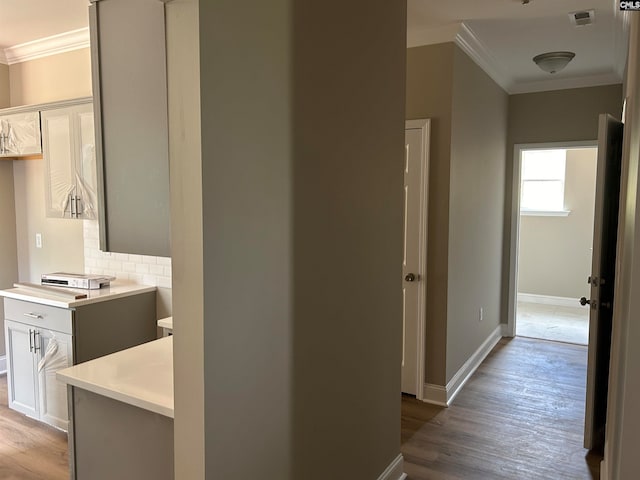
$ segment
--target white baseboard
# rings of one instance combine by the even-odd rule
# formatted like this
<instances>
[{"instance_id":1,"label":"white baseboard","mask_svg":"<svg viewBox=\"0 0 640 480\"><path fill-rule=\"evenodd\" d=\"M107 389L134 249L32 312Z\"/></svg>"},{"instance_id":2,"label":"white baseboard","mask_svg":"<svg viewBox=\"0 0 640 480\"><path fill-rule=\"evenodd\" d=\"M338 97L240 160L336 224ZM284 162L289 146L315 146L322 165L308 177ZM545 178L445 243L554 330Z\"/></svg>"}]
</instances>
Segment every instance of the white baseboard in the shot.
<instances>
[{"instance_id":1,"label":"white baseboard","mask_svg":"<svg viewBox=\"0 0 640 480\"><path fill-rule=\"evenodd\" d=\"M448 407L461 390L464 385L487 356L502 337L506 326L501 324L494 330L476 351L463 365L446 385L446 387L430 384L424 384L424 390L423 401L427 403Z\"/></svg>"},{"instance_id":2,"label":"white baseboard","mask_svg":"<svg viewBox=\"0 0 640 480\"><path fill-rule=\"evenodd\" d=\"M506 337L513 338L514 336L511 332L508 324L502 324L500 325L501 331L501 335L502 337Z\"/></svg>"},{"instance_id":3,"label":"white baseboard","mask_svg":"<svg viewBox=\"0 0 640 480\"><path fill-rule=\"evenodd\" d=\"M575 307L580 306L579 302L577 298L563 297L551 296L532 294L522 293L518 293L517 298L518 302L531 303L550 305L558 306Z\"/></svg>"},{"instance_id":4,"label":"white baseboard","mask_svg":"<svg viewBox=\"0 0 640 480\"><path fill-rule=\"evenodd\" d=\"M426 383L425 382L423 390L423 402L446 407L448 406L447 399L447 392L446 387L438 385Z\"/></svg>"},{"instance_id":5,"label":"white baseboard","mask_svg":"<svg viewBox=\"0 0 640 480\"><path fill-rule=\"evenodd\" d=\"M402 454L399 454L378 478L378 480L404 480L408 477L403 471L403 458Z\"/></svg>"},{"instance_id":6,"label":"white baseboard","mask_svg":"<svg viewBox=\"0 0 640 480\"><path fill-rule=\"evenodd\" d=\"M0 374L5 374L7 371L7 362L6 355L2 355L4 356L0 356Z\"/></svg>"}]
</instances>

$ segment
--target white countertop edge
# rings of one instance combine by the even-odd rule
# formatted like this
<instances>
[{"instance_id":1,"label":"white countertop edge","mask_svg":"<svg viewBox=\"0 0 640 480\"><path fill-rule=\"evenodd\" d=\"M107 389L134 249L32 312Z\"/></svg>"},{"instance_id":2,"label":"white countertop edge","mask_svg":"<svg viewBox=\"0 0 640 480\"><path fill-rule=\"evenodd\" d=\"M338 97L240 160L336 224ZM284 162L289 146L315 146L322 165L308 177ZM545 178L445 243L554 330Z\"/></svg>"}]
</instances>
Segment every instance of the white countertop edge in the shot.
<instances>
[{"instance_id":1,"label":"white countertop edge","mask_svg":"<svg viewBox=\"0 0 640 480\"><path fill-rule=\"evenodd\" d=\"M68 385L86 390L127 404L171 418L174 418L174 410L173 405L161 404L156 401L147 400L137 396L117 391L111 388L73 376L58 372L56 373L58 380Z\"/></svg>"},{"instance_id":2,"label":"white countertop edge","mask_svg":"<svg viewBox=\"0 0 640 480\"><path fill-rule=\"evenodd\" d=\"M50 295L26 289L22 289L18 287L4 290L0 290L0 296L25 301L33 302L45 305L62 308L75 308L81 306L115 299L138 294L156 291L156 287L152 286L133 284L123 284L115 283L108 287L94 290L74 289L67 289L83 293L87 293L88 297L81 299L66 299L61 296Z\"/></svg>"},{"instance_id":3,"label":"white countertop edge","mask_svg":"<svg viewBox=\"0 0 640 480\"><path fill-rule=\"evenodd\" d=\"M157 322L158 327L169 329L173 329L173 322L172 317L168 317L160 319Z\"/></svg>"},{"instance_id":4,"label":"white countertop edge","mask_svg":"<svg viewBox=\"0 0 640 480\"><path fill-rule=\"evenodd\" d=\"M61 370L56 373L57 379L63 383L95 393L134 406L171 418L174 418L173 391L173 337L169 336L133 347ZM164 376L165 382L170 376L170 391L164 390L153 383L145 389L145 379L155 378L159 375ZM126 371L125 379L118 375L117 371Z\"/></svg>"}]
</instances>

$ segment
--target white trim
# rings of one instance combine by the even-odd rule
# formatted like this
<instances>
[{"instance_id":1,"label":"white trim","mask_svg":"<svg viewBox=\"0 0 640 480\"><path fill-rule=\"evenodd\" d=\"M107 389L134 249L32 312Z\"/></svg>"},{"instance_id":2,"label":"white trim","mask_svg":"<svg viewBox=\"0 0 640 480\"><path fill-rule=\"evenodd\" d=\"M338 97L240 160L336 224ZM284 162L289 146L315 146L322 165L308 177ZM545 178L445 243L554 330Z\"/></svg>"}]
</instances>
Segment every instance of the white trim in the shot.
<instances>
[{"instance_id":1,"label":"white trim","mask_svg":"<svg viewBox=\"0 0 640 480\"><path fill-rule=\"evenodd\" d=\"M0 64L8 65L8 61L7 58L3 49L0 49Z\"/></svg>"},{"instance_id":2,"label":"white trim","mask_svg":"<svg viewBox=\"0 0 640 480\"><path fill-rule=\"evenodd\" d=\"M461 23L455 23L447 25L432 28L420 29L413 29L407 30L407 48L409 48L442 43L453 42L460 29Z\"/></svg>"},{"instance_id":3,"label":"white trim","mask_svg":"<svg viewBox=\"0 0 640 480\"><path fill-rule=\"evenodd\" d=\"M446 387L438 385L433 384L425 383L423 389L423 402L440 406L447 407L447 391Z\"/></svg>"},{"instance_id":4,"label":"white trim","mask_svg":"<svg viewBox=\"0 0 640 480\"><path fill-rule=\"evenodd\" d=\"M516 333L516 309L518 266L518 257L520 226L520 199L521 177L521 157L523 149L524 150L563 148L574 148L597 147L598 143L597 140L558 142L514 144L512 183L512 189L511 206L509 227L510 235L510 241L507 247L509 250L508 259L509 277L508 275L507 309L506 313L507 319L506 336L510 337L514 337Z\"/></svg>"},{"instance_id":5,"label":"white trim","mask_svg":"<svg viewBox=\"0 0 640 480\"><path fill-rule=\"evenodd\" d=\"M416 396L417 400L423 400L423 390L422 386L425 378L426 346L426 325L427 269L428 225L429 172L430 160L430 119L405 120L405 129L421 129L423 155L421 162L422 177L420 181L420 200L419 213L420 220L418 246L419 251L418 262L418 273L420 280L419 284L418 319L416 345L417 358L416 379Z\"/></svg>"},{"instance_id":6,"label":"white trim","mask_svg":"<svg viewBox=\"0 0 640 480\"><path fill-rule=\"evenodd\" d=\"M568 89L592 87L618 84L622 82L621 78L616 72L612 71L607 73L587 75L576 77L551 78L540 80L514 83L507 93L514 94L519 94Z\"/></svg>"},{"instance_id":7,"label":"white trim","mask_svg":"<svg viewBox=\"0 0 640 480\"><path fill-rule=\"evenodd\" d=\"M44 38L32 41L6 48L3 53L7 64L10 65L40 58L58 54L89 47L89 28L83 28Z\"/></svg>"},{"instance_id":8,"label":"white trim","mask_svg":"<svg viewBox=\"0 0 640 480\"><path fill-rule=\"evenodd\" d=\"M7 372L7 360L6 355L2 355L1 357L0 355L0 375L2 374L6 374Z\"/></svg>"},{"instance_id":9,"label":"white trim","mask_svg":"<svg viewBox=\"0 0 640 480\"><path fill-rule=\"evenodd\" d=\"M502 337L513 338L513 335L510 334L509 326L506 324L502 323L500 326L501 330L501 335Z\"/></svg>"},{"instance_id":10,"label":"white trim","mask_svg":"<svg viewBox=\"0 0 640 480\"><path fill-rule=\"evenodd\" d=\"M608 480L609 476L609 472L607 466L606 449L605 451L605 455L603 459L600 464L600 480Z\"/></svg>"},{"instance_id":11,"label":"white trim","mask_svg":"<svg viewBox=\"0 0 640 480\"><path fill-rule=\"evenodd\" d=\"M457 395L476 370L503 336L504 325L500 324L495 329L455 374L445 387L431 384L425 384L424 388L425 398L424 402L449 407Z\"/></svg>"},{"instance_id":12,"label":"white trim","mask_svg":"<svg viewBox=\"0 0 640 480\"><path fill-rule=\"evenodd\" d=\"M458 33L455 37L454 42L490 77L502 88L507 92L511 94L512 84L513 82L500 66L499 62L495 58L489 49L482 43L474 32L466 24L461 23Z\"/></svg>"},{"instance_id":13,"label":"white trim","mask_svg":"<svg viewBox=\"0 0 640 480\"><path fill-rule=\"evenodd\" d=\"M566 217L572 212L569 210L520 210L520 216L532 216L553 217Z\"/></svg>"},{"instance_id":14,"label":"white trim","mask_svg":"<svg viewBox=\"0 0 640 480\"><path fill-rule=\"evenodd\" d=\"M579 306L578 299L574 298L566 297L553 296L533 294L523 293L518 293L517 298L519 302L520 302L549 305L571 307L575 307Z\"/></svg>"},{"instance_id":15,"label":"white trim","mask_svg":"<svg viewBox=\"0 0 640 480\"><path fill-rule=\"evenodd\" d=\"M402 454L399 454L378 478L378 480L404 480L408 477L403 471L403 458Z\"/></svg>"}]
</instances>

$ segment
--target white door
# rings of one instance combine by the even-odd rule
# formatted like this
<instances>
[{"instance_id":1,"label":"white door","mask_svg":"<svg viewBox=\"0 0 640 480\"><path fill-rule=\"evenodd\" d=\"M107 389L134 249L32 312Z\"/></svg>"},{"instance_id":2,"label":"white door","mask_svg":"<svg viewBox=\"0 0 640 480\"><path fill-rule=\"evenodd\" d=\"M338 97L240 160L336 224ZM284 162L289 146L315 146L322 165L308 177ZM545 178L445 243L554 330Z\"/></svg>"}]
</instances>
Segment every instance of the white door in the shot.
<instances>
[{"instance_id":1,"label":"white door","mask_svg":"<svg viewBox=\"0 0 640 480\"><path fill-rule=\"evenodd\" d=\"M8 401L9 407L29 416L37 418L38 414L38 405L37 380L35 376L33 348L33 336L34 328L26 325L5 319L5 329L8 366Z\"/></svg>"},{"instance_id":2,"label":"white door","mask_svg":"<svg viewBox=\"0 0 640 480\"><path fill-rule=\"evenodd\" d=\"M402 392L415 395L421 400L424 381L424 365L426 282L428 168L429 120L414 120L407 121L405 133L404 208L403 294L403 346L402 369Z\"/></svg>"},{"instance_id":3,"label":"white door","mask_svg":"<svg viewBox=\"0 0 640 480\"><path fill-rule=\"evenodd\" d=\"M41 420L64 430L68 430L68 419L67 388L65 384L57 380L55 371L72 366L72 335L41 329L37 329L35 337L35 344L37 348L37 366L39 381L39 411Z\"/></svg>"},{"instance_id":4,"label":"white door","mask_svg":"<svg viewBox=\"0 0 640 480\"><path fill-rule=\"evenodd\" d=\"M591 285L589 301L584 297L580 300L583 305L590 304L586 403L585 416L584 447L590 449L599 449L603 448L607 406L607 398L612 327L619 202L621 167L623 124L610 116L602 114L599 120L597 171L593 243L592 271L588 281Z\"/></svg>"}]
</instances>

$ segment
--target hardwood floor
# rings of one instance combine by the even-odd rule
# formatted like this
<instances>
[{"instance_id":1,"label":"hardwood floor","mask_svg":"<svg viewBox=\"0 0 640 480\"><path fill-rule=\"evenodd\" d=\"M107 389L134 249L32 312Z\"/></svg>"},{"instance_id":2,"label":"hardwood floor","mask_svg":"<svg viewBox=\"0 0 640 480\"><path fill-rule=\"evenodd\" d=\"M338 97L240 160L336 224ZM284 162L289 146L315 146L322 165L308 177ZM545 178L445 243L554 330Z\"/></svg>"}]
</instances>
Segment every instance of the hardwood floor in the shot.
<instances>
[{"instance_id":1,"label":"hardwood floor","mask_svg":"<svg viewBox=\"0 0 640 480\"><path fill-rule=\"evenodd\" d=\"M8 408L7 403L7 375L0 375L0 479L5 480L69 480L67 437L65 433L29 418Z\"/></svg>"},{"instance_id":2,"label":"hardwood floor","mask_svg":"<svg viewBox=\"0 0 640 480\"><path fill-rule=\"evenodd\" d=\"M410 480L464 480L531 479L568 480L599 479L599 463L602 458L582 448L584 415L587 351L585 346L559 343L517 337L501 340L447 409L428 405L409 397L402 397L402 451L405 462L405 470Z\"/></svg>"}]
</instances>

